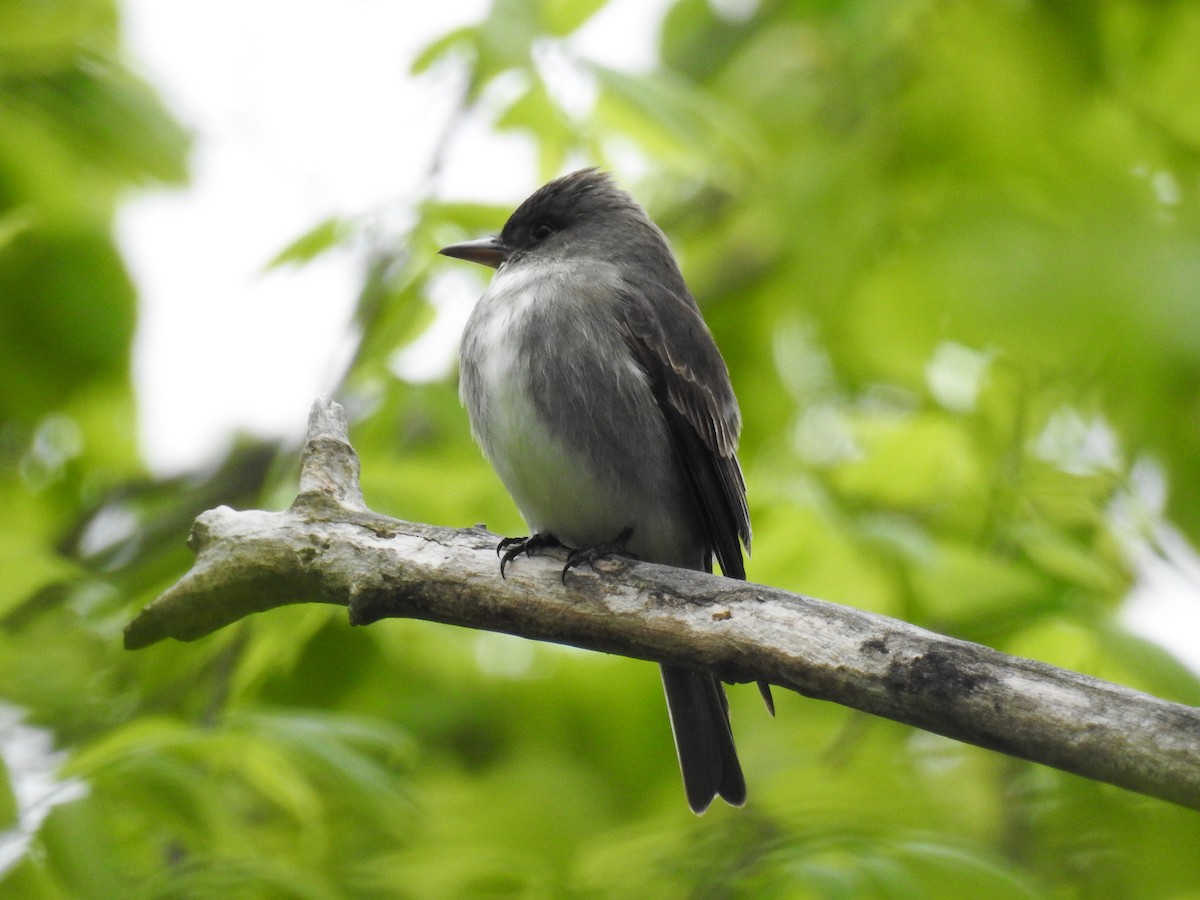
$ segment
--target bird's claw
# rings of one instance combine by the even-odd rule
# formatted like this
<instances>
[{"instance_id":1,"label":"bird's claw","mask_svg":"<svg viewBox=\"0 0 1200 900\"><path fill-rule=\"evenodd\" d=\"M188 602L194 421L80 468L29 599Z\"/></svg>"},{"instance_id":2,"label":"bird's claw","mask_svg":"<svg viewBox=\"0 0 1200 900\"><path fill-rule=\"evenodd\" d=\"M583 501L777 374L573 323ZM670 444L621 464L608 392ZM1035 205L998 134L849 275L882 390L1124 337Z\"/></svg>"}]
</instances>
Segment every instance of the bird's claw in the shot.
<instances>
[{"instance_id":1,"label":"bird's claw","mask_svg":"<svg viewBox=\"0 0 1200 900\"><path fill-rule=\"evenodd\" d=\"M627 545L633 533L633 525L625 527L612 541L601 543L590 547L573 549L569 552L561 575L562 581L565 585L566 574L571 569L586 564L594 571L594 562L615 555L623 555L637 559L637 555L629 553Z\"/></svg>"},{"instance_id":2,"label":"bird's claw","mask_svg":"<svg viewBox=\"0 0 1200 900\"><path fill-rule=\"evenodd\" d=\"M497 556L500 557L500 571L502 578L506 578L505 570L507 565L518 556L522 554L528 556L538 549L562 545L553 535L542 533L536 533L525 537L506 537L499 542L496 549Z\"/></svg>"}]
</instances>

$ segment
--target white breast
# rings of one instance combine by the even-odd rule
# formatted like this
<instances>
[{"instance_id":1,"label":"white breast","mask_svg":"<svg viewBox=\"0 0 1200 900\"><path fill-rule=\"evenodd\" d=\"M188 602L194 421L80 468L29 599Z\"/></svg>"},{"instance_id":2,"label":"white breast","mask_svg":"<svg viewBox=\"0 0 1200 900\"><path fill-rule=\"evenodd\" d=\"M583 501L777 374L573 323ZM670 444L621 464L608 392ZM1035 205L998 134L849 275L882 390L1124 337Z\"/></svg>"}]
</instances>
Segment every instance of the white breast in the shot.
<instances>
[{"instance_id":1,"label":"white breast","mask_svg":"<svg viewBox=\"0 0 1200 900\"><path fill-rule=\"evenodd\" d=\"M608 435L614 457L630 459L616 474L596 472L587 453L581 451L576 434L557 433L548 426L534 392L555 390L556 385L544 383L545 365L536 366L521 356L522 330L535 321L545 330L575 334L571 347L551 341L543 352L570 354L560 372L583 356L600 356L619 366L608 370L623 383L625 392L644 389L646 407L654 407L643 375L631 359L612 358L616 346L625 347L617 331L578 347L578 317L592 312L602 299L565 292L564 272L521 265L514 271L502 267L472 313L462 339L460 392L471 421L473 434L533 532L550 532L570 546L589 546L614 539L626 526L635 525L635 551L647 559L689 565L695 552L691 528L680 522L678 485L668 484L671 454L664 427L648 428L644 421ZM618 392L613 384L596 383L595 364L588 382L608 401Z\"/></svg>"}]
</instances>

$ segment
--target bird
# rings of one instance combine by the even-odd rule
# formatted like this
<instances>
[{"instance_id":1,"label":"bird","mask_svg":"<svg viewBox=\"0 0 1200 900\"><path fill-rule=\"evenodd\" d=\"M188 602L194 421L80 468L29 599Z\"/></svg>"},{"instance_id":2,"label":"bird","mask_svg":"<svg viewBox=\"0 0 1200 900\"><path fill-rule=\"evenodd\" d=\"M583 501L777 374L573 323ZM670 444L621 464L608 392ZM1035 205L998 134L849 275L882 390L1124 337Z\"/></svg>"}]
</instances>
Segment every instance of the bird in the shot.
<instances>
[{"instance_id":1,"label":"bird","mask_svg":"<svg viewBox=\"0 0 1200 900\"><path fill-rule=\"evenodd\" d=\"M564 175L540 187L516 208L497 235L446 246L439 253L497 270L464 325L459 354L460 395L475 438L529 527L530 535L500 541L500 575L519 556L551 545L570 550L564 570L618 552L651 562L711 572L714 557L725 576L743 580L752 537L744 478L736 455L742 419L727 367L664 235L641 206L604 171L592 167ZM718 796L734 807L746 803L746 784L734 742L724 687L713 673L663 663L661 675L687 802L694 813L702 814ZM761 683L770 710L770 691Z\"/></svg>"}]
</instances>

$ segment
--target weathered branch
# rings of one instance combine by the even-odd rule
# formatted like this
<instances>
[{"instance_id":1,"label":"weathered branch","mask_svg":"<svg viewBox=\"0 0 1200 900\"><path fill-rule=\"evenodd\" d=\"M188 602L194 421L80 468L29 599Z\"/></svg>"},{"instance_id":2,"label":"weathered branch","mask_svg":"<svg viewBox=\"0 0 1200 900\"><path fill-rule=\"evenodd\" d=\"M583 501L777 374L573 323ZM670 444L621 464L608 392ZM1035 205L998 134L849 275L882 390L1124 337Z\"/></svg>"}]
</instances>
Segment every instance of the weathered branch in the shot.
<instances>
[{"instance_id":1,"label":"weathered branch","mask_svg":"<svg viewBox=\"0 0 1200 900\"><path fill-rule=\"evenodd\" d=\"M652 564L615 560L597 563L598 573L575 570L561 583L562 555L517 559L501 580L494 551L498 538L481 527L460 530L401 522L367 510L358 486L358 459L347 440L344 413L324 396L312 408L299 494L290 509L282 512L211 510L198 517L188 542L198 555L192 570L142 612L126 629L126 647L136 649L167 637L191 641L255 612L302 601L348 605L352 624L366 624L388 617L407 617L490 630L629 656L711 669L730 682L762 679L810 697L828 700L980 746L1200 809L1200 710L1163 700L1113 684L926 631L900 621L754 584Z\"/></svg>"}]
</instances>

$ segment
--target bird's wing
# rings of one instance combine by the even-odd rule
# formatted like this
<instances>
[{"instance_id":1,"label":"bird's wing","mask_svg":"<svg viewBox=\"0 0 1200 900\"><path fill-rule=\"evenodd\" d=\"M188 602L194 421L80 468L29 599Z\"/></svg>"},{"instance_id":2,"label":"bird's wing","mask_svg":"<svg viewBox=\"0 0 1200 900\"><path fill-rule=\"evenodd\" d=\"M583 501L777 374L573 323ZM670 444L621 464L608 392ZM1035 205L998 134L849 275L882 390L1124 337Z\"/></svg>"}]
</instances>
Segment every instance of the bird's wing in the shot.
<instances>
[{"instance_id":1,"label":"bird's wing","mask_svg":"<svg viewBox=\"0 0 1200 900\"><path fill-rule=\"evenodd\" d=\"M706 524L711 553L715 554L725 576L746 578L740 543L750 550L751 533L744 480L735 454L741 417L724 362L694 303L659 285L652 303L644 288L631 286L622 293L619 308L625 336L643 370L670 429L675 451Z\"/></svg>"}]
</instances>

